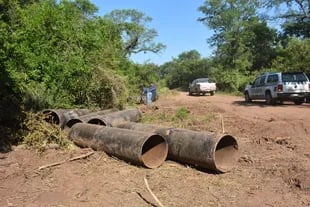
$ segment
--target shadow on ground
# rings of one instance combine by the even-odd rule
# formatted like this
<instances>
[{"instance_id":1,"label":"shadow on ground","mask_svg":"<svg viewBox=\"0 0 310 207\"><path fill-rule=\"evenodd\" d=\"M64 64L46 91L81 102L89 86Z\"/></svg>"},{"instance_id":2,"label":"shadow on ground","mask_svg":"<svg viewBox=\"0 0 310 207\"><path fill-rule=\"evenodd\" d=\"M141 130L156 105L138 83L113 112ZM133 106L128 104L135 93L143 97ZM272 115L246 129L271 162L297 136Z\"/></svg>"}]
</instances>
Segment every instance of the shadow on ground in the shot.
<instances>
[{"instance_id":1,"label":"shadow on ground","mask_svg":"<svg viewBox=\"0 0 310 207\"><path fill-rule=\"evenodd\" d=\"M264 101L253 101L250 103L246 103L245 101L237 100L239 101L234 101L233 104L236 105L244 106L249 107L263 107L261 108L270 107L279 107L283 108L286 107L290 107L294 106L300 108L308 108L310 107L310 103L304 103L301 105L296 105L292 102L289 102L277 103L273 105L269 105Z\"/></svg>"}]
</instances>

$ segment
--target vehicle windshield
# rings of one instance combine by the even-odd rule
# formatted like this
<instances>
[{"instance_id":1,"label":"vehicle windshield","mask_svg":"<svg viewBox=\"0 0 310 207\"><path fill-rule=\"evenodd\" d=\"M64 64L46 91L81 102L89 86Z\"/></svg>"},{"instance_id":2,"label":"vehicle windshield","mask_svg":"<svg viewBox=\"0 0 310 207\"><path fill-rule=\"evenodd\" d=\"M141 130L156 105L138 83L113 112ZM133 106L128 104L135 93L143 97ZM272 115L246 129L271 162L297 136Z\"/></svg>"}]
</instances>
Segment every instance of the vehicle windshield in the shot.
<instances>
[{"instance_id":1,"label":"vehicle windshield","mask_svg":"<svg viewBox=\"0 0 310 207\"><path fill-rule=\"evenodd\" d=\"M303 82L307 81L307 80L306 76L302 73L283 73L282 76L282 81L285 82Z\"/></svg>"},{"instance_id":2,"label":"vehicle windshield","mask_svg":"<svg viewBox=\"0 0 310 207\"><path fill-rule=\"evenodd\" d=\"M207 78L199 78L201 79L197 79L197 83L205 82L209 82L209 79Z\"/></svg>"}]
</instances>

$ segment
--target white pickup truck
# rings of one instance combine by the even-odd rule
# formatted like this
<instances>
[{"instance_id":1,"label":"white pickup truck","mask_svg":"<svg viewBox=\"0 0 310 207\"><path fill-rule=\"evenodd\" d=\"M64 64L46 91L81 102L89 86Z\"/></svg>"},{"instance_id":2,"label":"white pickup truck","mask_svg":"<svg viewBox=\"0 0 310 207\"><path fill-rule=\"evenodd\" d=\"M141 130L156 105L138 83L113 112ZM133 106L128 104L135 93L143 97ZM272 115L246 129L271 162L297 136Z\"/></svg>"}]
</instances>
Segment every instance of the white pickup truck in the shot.
<instances>
[{"instance_id":1,"label":"white pickup truck","mask_svg":"<svg viewBox=\"0 0 310 207\"><path fill-rule=\"evenodd\" d=\"M210 82L208 78L200 78L196 79L189 84L189 95L194 95L192 94L201 95L199 94L205 95L206 93L210 93L211 96L213 96L216 90L216 83L214 83Z\"/></svg>"},{"instance_id":2,"label":"white pickup truck","mask_svg":"<svg viewBox=\"0 0 310 207\"><path fill-rule=\"evenodd\" d=\"M310 98L310 82L307 77L305 73L301 72L273 72L269 73L265 73L258 76L254 81L254 82L246 86L244 92L245 102L248 103L252 102L252 100L265 100L267 104L273 105L278 102L282 103L284 101L293 101L297 105L304 103L305 99Z\"/></svg>"}]
</instances>

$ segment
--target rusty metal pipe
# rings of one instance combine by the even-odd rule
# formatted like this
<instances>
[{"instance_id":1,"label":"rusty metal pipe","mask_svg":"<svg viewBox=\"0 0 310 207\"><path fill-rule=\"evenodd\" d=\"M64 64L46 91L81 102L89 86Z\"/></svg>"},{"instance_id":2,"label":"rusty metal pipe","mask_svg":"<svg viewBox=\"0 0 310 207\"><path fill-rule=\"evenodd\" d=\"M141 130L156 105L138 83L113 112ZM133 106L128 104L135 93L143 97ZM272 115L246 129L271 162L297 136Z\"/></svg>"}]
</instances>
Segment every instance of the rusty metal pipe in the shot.
<instances>
[{"instance_id":1,"label":"rusty metal pipe","mask_svg":"<svg viewBox=\"0 0 310 207\"><path fill-rule=\"evenodd\" d=\"M165 160L167 156L168 152L168 146L167 142L164 137L157 134L151 133L118 128L108 127L103 126L84 123L76 123L71 129L69 134L69 138L75 143L79 146L84 147L90 147L96 150L100 150L104 151L108 154L130 162L134 164L140 165L144 166L148 168L155 168L160 166Z\"/></svg>"},{"instance_id":2,"label":"rusty metal pipe","mask_svg":"<svg viewBox=\"0 0 310 207\"><path fill-rule=\"evenodd\" d=\"M91 119L86 123L95 124L106 126L112 126L125 122L136 122L140 120L141 120L142 114L139 109L129 109L127 110L119 111L103 115L99 115Z\"/></svg>"},{"instance_id":3,"label":"rusty metal pipe","mask_svg":"<svg viewBox=\"0 0 310 207\"><path fill-rule=\"evenodd\" d=\"M88 147L93 149L96 150L102 150L98 144L97 146L97 142L96 133L97 129L104 127L105 126L89 124L85 123L76 123L70 130L68 135L69 139L73 141L77 146L84 148Z\"/></svg>"},{"instance_id":4,"label":"rusty metal pipe","mask_svg":"<svg viewBox=\"0 0 310 207\"><path fill-rule=\"evenodd\" d=\"M55 124L61 126L64 121L63 113L67 111L68 110L62 109L56 109L58 110L50 109L46 109L42 111L42 112L45 117L44 116L45 121L49 122L47 123Z\"/></svg>"},{"instance_id":5,"label":"rusty metal pipe","mask_svg":"<svg viewBox=\"0 0 310 207\"><path fill-rule=\"evenodd\" d=\"M61 129L64 129L66 122L72 118L75 118L81 115L84 115L90 112L86 109L46 109L42 111L43 115L46 115L45 120L50 123L58 125Z\"/></svg>"},{"instance_id":6,"label":"rusty metal pipe","mask_svg":"<svg viewBox=\"0 0 310 207\"><path fill-rule=\"evenodd\" d=\"M79 123L85 123L89 122L89 120L99 117L101 117L103 115L115 112L120 110L115 108L110 108L112 109L108 109L94 112L88 114L73 118L67 121L67 122L65 127L71 128L74 124Z\"/></svg>"},{"instance_id":7,"label":"rusty metal pipe","mask_svg":"<svg viewBox=\"0 0 310 207\"><path fill-rule=\"evenodd\" d=\"M226 134L219 134L208 132L200 132L183 129L162 127L154 125L128 122L116 125L116 127L124 128L132 130L145 131L156 133L166 138L169 147L168 154L169 159L215 171L220 172L228 172L236 165L239 155L237 140L232 135Z\"/></svg>"}]
</instances>

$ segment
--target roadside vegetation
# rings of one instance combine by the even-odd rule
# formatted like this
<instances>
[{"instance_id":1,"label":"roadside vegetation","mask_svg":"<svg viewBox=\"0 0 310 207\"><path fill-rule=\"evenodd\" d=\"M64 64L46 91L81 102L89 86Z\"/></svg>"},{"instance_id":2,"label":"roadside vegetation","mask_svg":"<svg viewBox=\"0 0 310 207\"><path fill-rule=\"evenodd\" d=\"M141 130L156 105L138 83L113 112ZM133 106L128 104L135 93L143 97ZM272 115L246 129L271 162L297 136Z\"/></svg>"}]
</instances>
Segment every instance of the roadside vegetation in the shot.
<instances>
[{"instance_id":1,"label":"roadside vegetation","mask_svg":"<svg viewBox=\"0 0 310 207\"><path fill-rule=\"evenodd\" d=\"M208 77L217 84L219 90L234 93L240 92L255 75L264 71L302 71L310 74L310 6L308 1L287 0L275 1L240 0L226 1L207 0L198 9L202 16L197 20L215 33L208 40L208 44L214 48L212 57L202 57L196 50L185 51L171 61L159 66L152 63L136 64L130 60L130 55L138 53L160 53L166 46L155 41L158 34L156 30L147 25L153 19L140 11L132 10L116 10L102 16L95 15L98 9L88 0L0 0L0 131L2 135L0 141L0 150L6 150L10 144L22 141L24 136L23 129L27 129L25 122L28 112L35 112L45 108L78 108L82 107L97 108L122 107L127 104L128 97L141 94L141 88L153 83L159 87L159 91L165 92L169 89L180 88L187 89L189 81L199 77ZM181 109L175 117L186 120L186 110ZM276 10L271 14L264 11ZM269 25L277 25L276 28Z\"/></svg>"},{"instance_id":2,"label":"roadside vegetation","mask_svg":"<svg viewBox=\"0 0 310 207\"><path fill-rule=\"evenodd\" d=\"M142 118L141 122L147 124L156 124L161 125L167 127L183 128L187 129L200 130L209 130L210 124L212 122L218 122L220 118L221 118L219 113L210 113L197 115L193 115L190 110L185 106L183 106L178 108L174 111L166 112L160 110L158 111L153 111L150 113L145 113Z\"/></svg>"},{"instance_id":3,"label":"roadside vegetation","mask_svg":"<svg viewBox=\"0 0 310 207\"><path fill-rule=\"evenodd\" d=\"M46 149L53 148L57 149L60 148L65 148L69 147L72 143L67 138L67 134L63 131L56 125L51 124L47 122L44 120L44 116L40 113L36 114L30 113L28 113L27 117L24 122L24 128L27 132L28 131L32 133L26 133L25 135L22 143L29 147L30 147L38 151L39 153L45 151Z\"/></svg>"}]
</instances>

